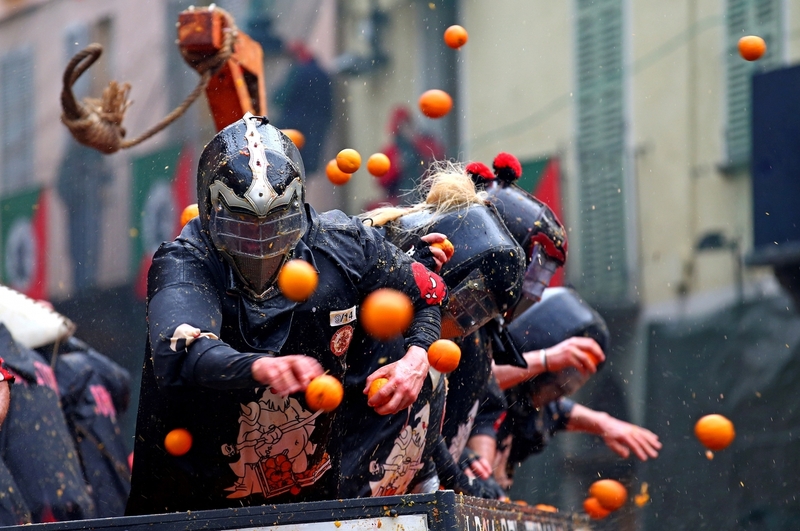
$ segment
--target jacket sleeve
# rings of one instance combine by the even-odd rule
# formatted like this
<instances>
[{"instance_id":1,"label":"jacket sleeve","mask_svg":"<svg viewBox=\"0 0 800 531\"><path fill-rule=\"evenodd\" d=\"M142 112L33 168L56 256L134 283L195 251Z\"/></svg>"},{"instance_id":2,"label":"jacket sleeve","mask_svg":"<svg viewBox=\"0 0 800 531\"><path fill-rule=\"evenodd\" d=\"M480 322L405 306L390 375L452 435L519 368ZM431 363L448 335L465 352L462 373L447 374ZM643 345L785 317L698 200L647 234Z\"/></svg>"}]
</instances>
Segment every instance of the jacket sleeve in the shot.
<instances>
[{"instance_id":1,"label":"jacket sleeve","mask_svg":"<svg viewBox=\"0 0 800 531\"><path fill-rule=\"evenodd\" d=\"M361 233L360 239L364 255L364 266L358 286L364 297L376 289L387 287L403 292L411 298L415 309L415 315L411 325L405 335L405 347L418 346L427 349L431 343L440 338L441 316L440 307L447 301L447 289L441 277L407 255L394 245L382 237L378 231L356 220Z\"/></svg>"},{"instance_id":2,"label":"jacket sleeve","mask_svg":"<svg viewBox=\"0 0 800 531\"><path fill-rule=\"evenodd\" d=\"M212 264L199 251L180 241L164 243L155 254L148 276L148 333L155 376L160 387L194 385L223 389L245 388L258 385L252 378L251 365L261 354L239 352L219 339L222 318L221 303L215 287L223 279L212 271Z\"/></svg>"}]
</instances>

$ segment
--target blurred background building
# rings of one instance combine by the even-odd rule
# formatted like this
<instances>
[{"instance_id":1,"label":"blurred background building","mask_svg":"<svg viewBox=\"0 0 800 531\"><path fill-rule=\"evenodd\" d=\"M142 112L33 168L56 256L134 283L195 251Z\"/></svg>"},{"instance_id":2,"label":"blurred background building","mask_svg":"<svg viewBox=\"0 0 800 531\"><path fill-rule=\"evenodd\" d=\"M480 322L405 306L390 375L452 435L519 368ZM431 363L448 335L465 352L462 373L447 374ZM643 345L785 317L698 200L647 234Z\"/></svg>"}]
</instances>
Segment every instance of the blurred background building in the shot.
<instances>
[{"instance_id":1,"label":"blurred background building","mask_svg":"<svg viewBox=\"0 0 800 531\"><path fill-rule=\"evenodd\" d=\"M565 279L605 316L615 334L608 367L581 392L581 402L651 428L666 445L658 461L642 464L617 459L600 441L572 434L559 436L543 456L530 460L518 474L514 497L578 511L587 486L597 475L622 478L634 492L647 482L652 501L641 509L631 504L604 525L619 529L789 529L800 513L799 413L792 389L800 382L800 324L793 301L799 281L800 203L800 72L791 66L800 59L800 0L676 0L662 3L627 0L431 0L229 0L219 2L264 49L270 115L278 127L291 112L274 99L301 61L289 45L301 41L330 81L331 112L327 136L319 141L321 164L309 177L309 200L317 209L340 208L354 214L384 198L384 189L362 168L344 187L333 187L324 177L324 163L345 146L357 149L365 157L392 142L391 118L399 106L407 108L417 132L436 139L449 158L489 163L500 150L515 154L523 164L522 186L549 202L569 227L570 256ZM197 74L183 62L175 44L177 14L192 4L183 0L1 0L0 5L0 237L2 282L47 300L78 324L78 335L138 374L145 336L141 283L150 255L160 242L176 235L181 207L194 201L195 159L215 130L202 100L170 128L132 150L100 157L77 146L59 121L61 77L67 59L90 42L103 43L105 54L76 85L76 94L98 96L110 79L131 82L133 103L123 123L131 137L145 130L181 102L197 83ZM710 462L690 432L695 419L711 411L729 415L739 430L735 444ZM417 109L417 97L430 87L448 91L456 101L452 113L440 120L425 119ZM769 49L761 60L749 63L737 55L737 39L750 33L764 37ZM449 50L442 41L443 29L457 22L469 30L469 41L461 50Z\"/></svg>"}]
</instances>

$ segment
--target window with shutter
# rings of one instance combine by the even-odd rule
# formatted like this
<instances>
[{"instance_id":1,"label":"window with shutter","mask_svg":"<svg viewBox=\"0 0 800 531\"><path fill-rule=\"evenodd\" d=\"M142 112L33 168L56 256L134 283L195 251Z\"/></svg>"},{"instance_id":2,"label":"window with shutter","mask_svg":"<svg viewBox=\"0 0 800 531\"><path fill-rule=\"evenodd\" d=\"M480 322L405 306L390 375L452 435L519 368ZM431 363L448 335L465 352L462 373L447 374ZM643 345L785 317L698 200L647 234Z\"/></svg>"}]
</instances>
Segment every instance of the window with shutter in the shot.
<instances>
[{"instance_id":1,"label":"window with shutter","mask_svg":"<svg viewBox=\"0 0 800 531\"><path fill-rule=\"evenodd\" d=\"M727 163L730 168L744 167L749 163L751 148L751 80L753 73L770 70L781 66L784 50L783 11L783 0L728 0L726 9L727 27L726 57L727 109L726 139ZM767 52L759 61L749 62L741 58L738 52L738 41L744 35L758 35L765 39L767 46Z\"/></svg>"},{"instance_id":2,"label":"window with shutter","mask_svg":"<svg viewBox=\"0 0 800 531\"><path fill-rule=\"evenodd\" d=\"M0 164L0 190L3 195L29 186L33 177L35 113L34 112L34 55L32 46L24 46L0 56L0 152L2 156Z\"/></svg>"},{"instance_id":3,"label":"window with shutter","mask_svg":"<svg viewBox=\"0 0 800 531\"><path fill-rule=\"evenodd\" d=\"M575 279L584 297L594 302L610 304L621 304L627 302L630 273L627 259L625 191L625 105L623 49L623 0L576 0L577 134L577 153L580 189L578 217L581 247L581 279Z\"/></svg>"}]
</instances>

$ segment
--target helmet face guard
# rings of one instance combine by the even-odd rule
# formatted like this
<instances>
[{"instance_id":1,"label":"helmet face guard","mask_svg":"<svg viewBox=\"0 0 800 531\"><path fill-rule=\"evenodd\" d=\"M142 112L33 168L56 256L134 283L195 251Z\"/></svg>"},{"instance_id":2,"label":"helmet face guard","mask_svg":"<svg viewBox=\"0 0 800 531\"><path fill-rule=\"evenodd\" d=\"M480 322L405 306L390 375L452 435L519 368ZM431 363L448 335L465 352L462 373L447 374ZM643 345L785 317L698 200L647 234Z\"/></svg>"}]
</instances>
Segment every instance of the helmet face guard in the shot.
<instances>
[{"instance_id":1,"label":"helmet face guard","mask_svg":"<svg viewBox=\"0 0 800 531\"><path fill-rule=\"evenodd\" d=\"M222 130L206 147L201 157L198 175L198 202L202 209L201 220L215 247L232 267L245 293L256 299L265 297L281 266L305 232L308 224L304 204L304 171L302 161L294 144L277 129L267 123L266 118L253 116L248 113L244 118Z\"/></svg>"},{"instance_id":2,"label":"helmet face guard","mask_svg":"<svg viewBox=\"0 0 800 531\"><path fill-rule=\"evenodd\" d=\"M528 396L533 406L539 408L562 397L571 395L578 391L585 383L588 379L590 375L581 373L576 369L571 367L557 372L547 372L539 375L531 381L528 387Z\"/></svg>"},{"instance_id":3,"label":"helmet face guard","mask_svg":"<svg viewBox=\"0 0 800 531\"><path fill-rule=\"evenodd\" d=\"M281 198L289 201L284 206L274 205L266 216L260 217L251 214L232 210L225 199L227 189L217 180L211 187L211 196L212 208L209 224L209 230L214 246L234 263L238 272L254 293L260 294L266 291L286 257L306 231L307 221L304 209L300 201L302 183L298 178L288 188Z\"/></svg>"},{"instance_id":4,"label":"helmet face guard","mask_svg":"<svg viewBox=\"0 0 800 531\"><path fill-rule=\"evenodd\" d=\"M549 284L557 269L560 265L558 261L548 256L541 244L537 243L533 246L529 264L524 276L522 292L525 297L535 302L540 300L545 289Z\"/></svg>"},{"instance_id":5,"label":"helmet face guard","mask_svg":"<svg viewBox=\"0 0 800 531\"><path fill-rule=\"evenodd\" d=\"M453 256L442 268L440 274L450 288L447 305L443 310L442 337L459 337L477 329L496 316L514 306L521 296L525 261L522 250L504 225L491 205L477 203L445 213L421 211L405 215L387 226L387 239L404 250L422 235L432 232L444 233L454 246Z\"/></svg>"},{"instance_id":6,"label":"helmet face guard","mask_svg":"<svg viewBox=\"0 0 800 531\"><path fill-rule=\"evenodd\" d=\"M451 339L468 335L477 330L500 313L491 291L487 287L482 273L478 270L473 270L463 281L450 291L447 307L444 309L441 336L446 339Z\"/></svg>"},{"instance_id":7,"label":"helmet face guard","mask_svg":"<svg viewBox=\"0 0 800 531\"><path fill-rule=\"evenodd\" d=\"M513 236L526 252L528 259L528 265L523 286L523 296L537 303L558 267L562 267L566 262L568 244L564 227L550 208L544 203L514 184L503 182L487 188L489 201L496 207L501 218Z\"/></svg>"}]
</instances>

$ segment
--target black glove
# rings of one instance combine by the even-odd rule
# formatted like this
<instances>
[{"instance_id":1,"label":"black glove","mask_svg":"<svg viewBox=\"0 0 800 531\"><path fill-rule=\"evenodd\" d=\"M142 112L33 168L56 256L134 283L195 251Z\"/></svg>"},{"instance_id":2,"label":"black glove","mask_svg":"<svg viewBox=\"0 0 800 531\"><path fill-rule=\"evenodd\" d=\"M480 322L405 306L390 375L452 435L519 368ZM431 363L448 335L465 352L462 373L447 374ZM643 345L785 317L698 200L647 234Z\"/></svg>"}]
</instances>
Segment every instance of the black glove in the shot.
<instances>
[{"instance_id":1,"label":"black glove","mask_svg":"<svg viewBox=\"0 0 800 531\"><path fill-rule=\"evenodd\" d=\"M420 237L415 237L414 241L411 242L409 247L404 249L405 253L416 261L420 263L428 269L435 272L437 269L437 264L430 248L430 244L424 241Z\"/></svg>"},{"instance_id":2,"label":"black glove","mask_svg":"<svg viewBox=\"0 0 800 531\"><path fill-rule=\"evenodd\" d=\"M492 499L499 499L507 497L505 493L493 479L485 480L468 477L461 468L451 457L444 441L440 439L433 451L433 458L441 485L458 493L481 498Z\"/></svg>"}]
</instances>

